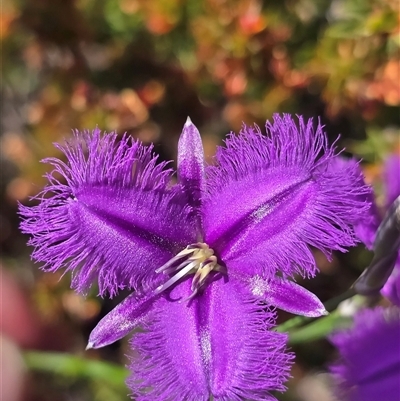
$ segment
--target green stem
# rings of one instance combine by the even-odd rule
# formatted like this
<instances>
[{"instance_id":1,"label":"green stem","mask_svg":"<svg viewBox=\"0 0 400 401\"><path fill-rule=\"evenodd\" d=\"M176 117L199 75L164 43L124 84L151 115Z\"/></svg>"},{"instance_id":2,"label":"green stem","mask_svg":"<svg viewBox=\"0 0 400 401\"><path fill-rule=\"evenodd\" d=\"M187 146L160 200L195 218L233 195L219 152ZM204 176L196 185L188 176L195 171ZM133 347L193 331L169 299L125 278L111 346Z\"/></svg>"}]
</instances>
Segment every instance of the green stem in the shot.
<instances>
[{"instance_id":1,"label":"green stem","mask_svg":"<svg viewBox=\"0 0 400 401\"><path fill-rule=\"evenodd\" d=\"M96 360L92 360L69 354L63 353L32 351L26 351L24 355L25 362L28 368L32 370L59 375L72 378L83 378L93 380L98 380L106 382L115 387L119 387L124 386L124 382L127 376L127 370L121 366L106 362Z\"/></svg>"},{"instance_id":2,"label":"green stem","mask_svg":"<svg viewBox=\"0 0 400 401\"><path fill-rule=\"evenodd\" d=\"M337 309L329 315L315 321L314 321L307 325L291 332L289 332L289 344L295 344L308 342L317 340L325 337L330 334L333 330L342 329L348 327L351 323L352 319L350 317L342 316Z\"/></svg>"},{"instance_id":3,"label":"green stem","mask_svg":"<svg viewBox=\"0 0 400 401\"><path fill-rule=\"evenodd\" d=\"M302 316L297 316L293 318L292 318L281 324L277 326L274 330L278 332L287 332L298 327L299 327L312 320L312 318L310 318Z\"/></svg>"}]
</instances>

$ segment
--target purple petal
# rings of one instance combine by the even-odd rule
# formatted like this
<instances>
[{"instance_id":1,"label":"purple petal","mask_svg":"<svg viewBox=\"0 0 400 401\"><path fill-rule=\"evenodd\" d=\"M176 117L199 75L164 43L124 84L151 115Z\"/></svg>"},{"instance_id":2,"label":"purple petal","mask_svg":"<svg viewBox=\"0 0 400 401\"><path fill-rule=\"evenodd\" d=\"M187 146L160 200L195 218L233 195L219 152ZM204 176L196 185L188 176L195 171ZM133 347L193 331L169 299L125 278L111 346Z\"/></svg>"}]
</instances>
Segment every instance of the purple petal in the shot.
<instances>
[{"instance_id":1,"label":"purple petal","mask_svg":"<svg viewBox=\"0 0 400 401\"><path fill-rule=\"evenodd\" d=\"M188 117L179 140L178 147L178 158L177 162L178 166L178 178L188 198L188 204L194 208L201 228L201 217L200 213L202 193L203 193L205 184L204 167L204 152L200 134L198 130Z\"/></svg>"},{"instance_id":2,"label":"purple petal","mask_svg":"<svg viewBox=\"0 0 400 401\"><path fill-rule=\"evenodd\" d=\"M105 316L101 320L92 331L89 337L87 349L104 347L117 341L124 337L141 324L149 312L154 302L155 298L154 296L141 296L135 293L130 295Z\"/></svg>"},{"instance_id":3,"label":"purple petal","mask_svg":"<svg viewBox=\"0 0 400 401\"><path fill-rule=\"evenodd\" d=\"M196 311L198 302L198 297L189 305L185 302L180 303L179 300L187 298L191 294L190 279L174 288L169 298L162 297L156 302L143 327L146 332L135 334L131 342L134 353L130 367L132 375L127 384L132 391L133 398L138 401L162 401L166 400L183 401L209 401L209 393L204 369L202 354L198 334L198 324Z\"/></svg>"},{"instance_id":4,"label":"purple petal","mask_svg":"<svg viewBox=\"0 0 400 401\"><path fill-rule=\"evenodd\" d=\"M328 314L324 306L317 296L296 283L286 280L277 278L272 280L264 280L260 277L255 276L250 281L250 287L253 295L257 296L264 300L269 304L291 313L311 317L317 317Z\"/></svg>"},{"instance_id":5,"label":"purple petal","mask_svg":"<svg viewBox=\"0 0 400 401\"><path fill-rule=\"evenodd\" d=\"M335 375L339 384L339 395L351 393L349 400L356 401L397 400L400 392L400 311L397 307L385 308L380 307L373 310L365 310L356 315L353 328L345 331L336 333L331 340L340 352L341 359L337 365L331 368Z\"/></svg>"},{"instance_id":6,"label":"purple petal","mask_svg":"<svg viewBox=\"0 0 400 401\"><path fill-rule=\"evenodd\" d=\"M22 231L31 235L30 244L34 246L33 258L37 261L43 261L45 270L54 271L64 267L72 272L72 286L80 292L85 292L96 279L101 293L109 292L112 296L121 288L130 287L134 288L151 285L156 276L155 269L164 263L178 251L194 240L195 236L184 212L185 204L176 193L167 189L172 171L164 171L165 164L157 164L150 148L144 148L141 144L125 137L117 144L117 136L113 134L101 136L98 129L93 134L75 135L73 143L69 143L64 147L58 146L67 156L67 164L57 159L46 160L54 166L54 172L47 177L50 183L38 197L40 201L39 206L29 207L21 206L20 212L24 220L21 225ZM60 183L55 174L64 178L66 184Z\"/></svg>"},{"instance_id":7,"label":"purple petal","mask_svg":"<svg viewBox=\"0 0 400 401\"><path fill-rule=\"evenodd\" d=\"M369 204L359 198L371 190L360 183L354 167L338 170L331 169L330 165L336 156L333 148L328 146L326 136L320 124L314 133L312 120L305 121L300 117L298 126L289 115L280 116L275 115L273 124L267 122L268 137L262 135L257 127L244 127L239 136L232 135L227 139L225 148L219 149L216 157L217 165L206 169L208 176L208 196L204 204L204 215L205 241L216 251L231 270L251 275L259 274L265 277L273 277L277 271L290 276L299 273L303 275L313 275L316 270L315 261L309 247L313 246L321 250L329 257L331 250L345 251L345 247L356 244L353 225L369 210Z\"/></svg>"},{"instance_id":8,"label":"purple petal","mask_svg":"<svg viewBox=\"0 0 400 401\"><path fill-rule=\"evenodd\" d=\"M210 374L210 388L215 401L242 400L262 401L267 400L275 400L270 391L286 391L284 384L288 378L293 355L286 352L287 335L270 331L275 325L275 313L267 308L263 302L247 293L240 282L218 280L209 287L204 302L207 308L203 316L202 335L207 345Z\"/></svg>"},{"instance_id":9,"label":"purple petal","mask_svg":"<svg viewBox=\"0 0 400 401\"><path fill-rule=\"evenodd\" d=\"M392 155L388 157L385 163L384 170L384 178L386 201L386 205L388 209L390 206L400 194L400 155Z\"/></svg>"},{"instance_id":10,"label":"purple petal","mask_svg":"<svg viewBox=\"0 0 400 401\"><path fill-rule=\"evenodd\" d=\"M212 395L215 401L241 400L248 399L256 401L266 400L271 401L276 399L269 392L273 390L284 391L283 383L287 380L293 355L285 352L287 335L269 331L275 323L275 314L265 306L265 302L260 302L247 294L243 294L239 286L219 280L210 284L202 295L195 298L189 305L161 298L149 316L145 328L147 332L135 335L131 344L138 356L133 358L131 366L132 376L127 383L133 392L133 397L139 401L208 401ZM174 289L171 294L171 300L186 299L191 294L190 279Z\"/></svg>"}]
</instances>

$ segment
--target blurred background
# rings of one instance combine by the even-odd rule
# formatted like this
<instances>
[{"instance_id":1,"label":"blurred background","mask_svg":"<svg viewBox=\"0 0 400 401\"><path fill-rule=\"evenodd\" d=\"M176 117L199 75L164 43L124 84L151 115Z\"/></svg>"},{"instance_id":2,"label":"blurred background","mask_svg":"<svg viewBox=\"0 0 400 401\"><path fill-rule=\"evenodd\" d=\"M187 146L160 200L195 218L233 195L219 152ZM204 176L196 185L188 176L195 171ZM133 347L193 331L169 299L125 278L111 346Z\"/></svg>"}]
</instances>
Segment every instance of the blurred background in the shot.
<instances>
[{"instance_id":1,"label":"blurred background","mask_svg":"<svg viewBox=\"0 0 400 401\"><path fill-rule=\"evenodd\" d=\"M83 352L90 330L120 299L105 301L98 299L95 291L85 299L69 290L69 279L58 274L43 274L30 260L26 239L18 230L17 202L28 203L28 198L40 191L45 182L42 176L48 167L38 162L41 158L59 155L52 144L69 136L72 129L92 129L97 126L106 131L126 132L146 143L154 142L161 159L174 159L178 137L188 115L201 131L207 156L210 161L217 145L230 130L238 131L243 122L263 124L275 112L288 112L321 118L331 142L340 134L339 146L346 146L346 153L362 157L366 180L375 185L380 203L382 162L389 153L400 153L399 133L400 73L400 24L398 0L283 0L279 1L239 0L102 0L3 0L0 31L2 56L1 105L0 239L1 245L1 401L118 401L128 400L124 381L127 346L122 342L98 351ZM288 393L276 396L283 401L331 401L328 378L323 372L335 353L326 340L319 340L310 344L292 345L297 354ZM345 255L336 255L330 264L318 252L316 256L322 275L304 284L324 301L346 290L372 256L361 247ZM58 353L37 354L32 350ZM289 317L281 314L281 322Z\"/></svg>"}]
</instances>

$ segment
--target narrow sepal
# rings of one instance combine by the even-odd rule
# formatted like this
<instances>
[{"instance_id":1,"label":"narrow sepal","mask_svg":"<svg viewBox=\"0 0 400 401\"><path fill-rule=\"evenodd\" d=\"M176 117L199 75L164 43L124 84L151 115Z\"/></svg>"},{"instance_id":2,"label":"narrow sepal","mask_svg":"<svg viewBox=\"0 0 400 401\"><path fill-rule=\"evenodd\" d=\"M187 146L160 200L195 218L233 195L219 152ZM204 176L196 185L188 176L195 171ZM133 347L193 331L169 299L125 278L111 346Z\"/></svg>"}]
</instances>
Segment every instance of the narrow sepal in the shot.
<instances>
[{"instance_id":1,"label":"narrow sepal","mask_svg":"<svg viewBox=\"0 0 400 401\"><path fill-rule=\"evenodd\" d=\"M337 170L331 168L331 163L338 157L334 147L329 146L321 124L314 130L312 120L305 121L300 117L297 123L288 115L274 115L274 123L267 123L268 136L263 136L258 127L244 127L239 136L232 135L227 138L225 147L217 151L216 166L209 166L206 171L208 178L207 197L204 203L204 217L205 241L218 252L221 258L231 269L251 275L257 274L267 277L274 277L277 271L289 276L297 274L308 276L316 274L316 266L310 247L321 249L329 258L332 250L345 251L347 247L357 243L354 226L360 218L368 212L370 206L360 195L370 192L370 188L360 183L354 165Z\"/></svg>"},{"instance_id":2,"label":"narrow sepal","mask_svg":"<svg viewBox=\"0 0 400 401\"><path fill-rule=\"evenodd\" d=\"M157 159L150 149L127 137L118 142L115 134L102 135L98 129L91 133L77 133L65 146L57 145L66 156L67 162L56 159L45 160L54 166L53 172L47 175L49 183L37 198L39 205L31 207L21 206L20 210L23 220L21 225L22 231L32 236L29 244L34 246L33 259L44 263L44 270L53 271L63 268L72 272L72 287L81 292L86 292L93 282L98 281L100 294L108 293L113 295L121 288L135 288L150 285L155 276L155 269L164 263L182 248L195 239L194 232L187 217L185 199L176 191L168 188L172 172L165 169L165 163L157 164Z\"/></svg>"},{"instance_id":3,"label":"narrow sepal","mask_svg":"<svg viewBox=\"0 0 400 401\"><path fill-rule=\"evenodd\" d=\"M283 310L297 315L301 315L309 317L317 317L328 314L324 306L317 296L298 284L288 280L277 278L269 280L265 280L257 276L252 278L249 282L251 292L256 296L264 300L269 304Z\"/></svg>"},{"instance_id":4,"label":"narrow sepal","mask_svg":"<svg viewBox=\"0 0 400 401\"><path fill-rule=\"evenodd\" d=\"M193 213L196 217L200 231L202 223L200 211L205 182L204 152L200 133L188 116L178 143L178 152L177 159L178 179L187 197L187 202L193 209Z\"/></svg>"},{"instance_id":5,"label":"narrow sepal","mask_svg":"<svg viewBox=\"0 0 400 401\"><path fill-rule=\"evenodd\" d=\"M117 341L124 337L141 324L148 314L155 300L155 296L135 294L137 293L134 293L130 295L105 316L100 321L92 331L89 337L87 349L104 347Z\"/></svg>"}]
</instances>

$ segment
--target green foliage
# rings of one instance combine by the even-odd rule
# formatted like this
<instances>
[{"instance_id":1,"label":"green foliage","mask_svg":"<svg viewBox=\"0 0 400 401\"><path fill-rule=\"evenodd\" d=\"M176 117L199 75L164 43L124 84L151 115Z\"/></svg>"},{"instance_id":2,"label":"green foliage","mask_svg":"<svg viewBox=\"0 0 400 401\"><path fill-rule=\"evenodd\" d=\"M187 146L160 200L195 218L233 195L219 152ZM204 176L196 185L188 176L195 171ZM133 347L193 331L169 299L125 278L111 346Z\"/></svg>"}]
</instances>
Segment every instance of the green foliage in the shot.
<instances>
[{"instance_id":1,"label":"green foliage","mask_svg":"<svg viewBox=\"0 0 400 401\"><path fill-rule=\"evenodd\" d=\"M110 400L123 401L128 399L126 395L127 391L125 384L125 380L129 372L121 366L96 360L91 360L69 354L42 352L32 352L26 352L24 356L27 367L33 371L52 377L61 378L65 381L69 382L68 386L71 387L77 382L83 380L83 384L87 384L92 390L94 401L106 401Z\"/></svg>"}]
</instances>

